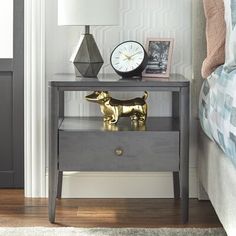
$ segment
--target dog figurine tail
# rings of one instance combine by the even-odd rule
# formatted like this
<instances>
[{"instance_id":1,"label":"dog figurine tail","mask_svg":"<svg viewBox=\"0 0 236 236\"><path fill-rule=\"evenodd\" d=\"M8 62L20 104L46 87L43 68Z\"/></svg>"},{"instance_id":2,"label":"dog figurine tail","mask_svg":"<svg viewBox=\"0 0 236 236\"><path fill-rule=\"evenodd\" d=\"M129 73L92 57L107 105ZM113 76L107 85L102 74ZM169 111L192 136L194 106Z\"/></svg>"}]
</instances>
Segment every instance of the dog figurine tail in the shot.
<instances>
[{"instance_id":1,"label":"dog figurine tail","mask_svg":"<svg viewBox=\"0 0 236 236\"><path fill-rule=\"evenodd\" d=\"M148 92L146 91L145 90L144 95L142 99L143 99L145 102L148 97Z\"/></svg>"}]
</instances>

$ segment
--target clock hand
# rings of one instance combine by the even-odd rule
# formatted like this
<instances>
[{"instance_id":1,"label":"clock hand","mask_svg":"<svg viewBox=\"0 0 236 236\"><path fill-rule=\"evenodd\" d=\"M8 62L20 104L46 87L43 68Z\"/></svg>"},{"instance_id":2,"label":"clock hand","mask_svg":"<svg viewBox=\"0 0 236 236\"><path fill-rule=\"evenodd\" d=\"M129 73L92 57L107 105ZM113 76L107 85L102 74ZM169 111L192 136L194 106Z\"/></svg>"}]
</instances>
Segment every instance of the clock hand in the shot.
<instances>
[{"instance_id":1,"label":"clock hand","mask_svg":"<svg viewBox=\"0 0 236 236\"><path fill-rule=\"evenodd\" d=\"M131 58L136 55L139 54L140 54L140 52L136 52L138 53L135 53L129 57Z\"/></svg>"},{"instance_id":2,"label":"clock hand","mask_svg":"<svg viewBox=\"0 0 236 236\"><path fill-rule=\"evenodd\" d=\"M131 57L123 53L121 54L123 55L127 58L125 59L130 59Z\"/></svg>"}]
</instances>

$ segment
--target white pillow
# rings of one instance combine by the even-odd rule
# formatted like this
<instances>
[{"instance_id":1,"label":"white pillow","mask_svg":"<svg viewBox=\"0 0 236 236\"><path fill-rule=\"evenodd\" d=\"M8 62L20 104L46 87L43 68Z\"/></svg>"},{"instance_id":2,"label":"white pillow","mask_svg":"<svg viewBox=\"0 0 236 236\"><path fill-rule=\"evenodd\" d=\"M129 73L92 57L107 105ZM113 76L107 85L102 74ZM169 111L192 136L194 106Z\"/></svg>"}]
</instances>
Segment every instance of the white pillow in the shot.
<instances>
[{"instance_id":1,"label":"white pillow","mask_svg":"<svg viewBox=\"0 0 236 236\"><path fill-rule=\"evenodd\" d=\"M224 67L226 71L230 72L235 69L236 69L236 0L224 0L225 6L225 11L226 31L226 46L225 50L226 52L225 65Z\"/></svg>"}]
</instances>

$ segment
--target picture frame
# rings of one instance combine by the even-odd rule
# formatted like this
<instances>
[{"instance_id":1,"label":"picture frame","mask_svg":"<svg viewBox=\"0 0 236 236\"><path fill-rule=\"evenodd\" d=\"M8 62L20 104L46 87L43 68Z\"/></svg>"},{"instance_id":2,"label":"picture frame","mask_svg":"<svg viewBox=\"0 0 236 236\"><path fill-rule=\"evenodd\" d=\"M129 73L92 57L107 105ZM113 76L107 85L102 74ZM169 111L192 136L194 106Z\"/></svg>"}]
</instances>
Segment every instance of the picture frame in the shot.
<instances>
[{"instance_id":1,"label":"picture frame","mask_svg":"<svg viewBox=\"0 0 236 236\"><path fill-rule=\"evenodd\" d=\"M169 77L170 72L171 68L172 57L174 40L173 38L148 38L147 41L146 45L146 49L148 54L148 63L146 67L143 72L143 76L146 77L158 77L162 78Z\"/></svg>"}]
</instances>

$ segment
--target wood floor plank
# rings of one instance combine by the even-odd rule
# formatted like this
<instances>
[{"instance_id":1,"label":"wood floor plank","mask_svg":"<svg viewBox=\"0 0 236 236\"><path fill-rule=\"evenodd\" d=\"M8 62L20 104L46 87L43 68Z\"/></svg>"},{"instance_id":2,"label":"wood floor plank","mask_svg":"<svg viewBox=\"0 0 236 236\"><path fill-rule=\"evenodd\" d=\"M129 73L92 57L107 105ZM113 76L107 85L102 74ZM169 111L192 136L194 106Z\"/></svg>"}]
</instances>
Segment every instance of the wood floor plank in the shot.
<instances>
[{"instance_id":1,"label":"wood floor plank","mask_svg":"<svg viewBox=\"0 0 236 236\"><path fill-rule=\"evenodd\" d=\"M196 199L190 199L189 219L189 223L184 225L180 223L180 202L173 199L62 199L57 201L56 220L57 224L50 224L48 220L47 205L47 199L38 199L24 198L23 190L0 190L0 226L6 226L10 227L17 226L55 226L86 227L199 227L203 228L216 227L222 227L210 202L208 201L199 201Z\"/></svg>"}]
</instances>

